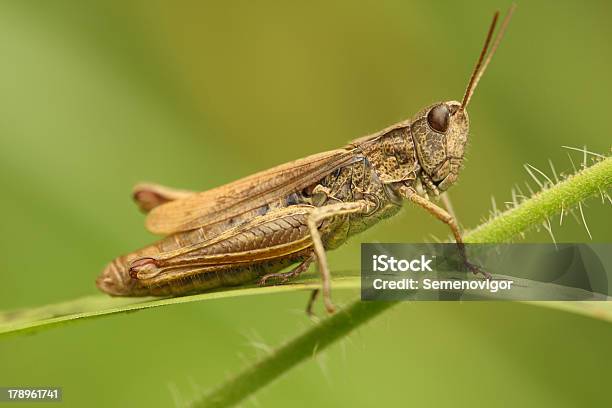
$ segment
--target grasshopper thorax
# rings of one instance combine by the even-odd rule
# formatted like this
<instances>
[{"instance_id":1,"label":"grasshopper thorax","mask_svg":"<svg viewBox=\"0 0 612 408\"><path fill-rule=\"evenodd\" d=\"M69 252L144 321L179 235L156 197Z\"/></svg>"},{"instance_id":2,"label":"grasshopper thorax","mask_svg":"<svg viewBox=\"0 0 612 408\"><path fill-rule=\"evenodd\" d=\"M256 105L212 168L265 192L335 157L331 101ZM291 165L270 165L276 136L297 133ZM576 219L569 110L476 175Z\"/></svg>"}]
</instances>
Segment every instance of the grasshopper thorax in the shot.
<instances>
[{"instance_id":1,"label":"grasshopper thorax","mask_svg":"<svg viewBox=\"0 0 612 408\"><path fill-rule=\"evenodd\" d=\"M467 142L469 127L469 121L467 113L458 101L448 101L431 105L417 113L412 120L411 132L419 163L422 170L421 177L423 184L431 190L445 191L455 182L463 162L464 153Z\"/></svg>"}]
</instances>

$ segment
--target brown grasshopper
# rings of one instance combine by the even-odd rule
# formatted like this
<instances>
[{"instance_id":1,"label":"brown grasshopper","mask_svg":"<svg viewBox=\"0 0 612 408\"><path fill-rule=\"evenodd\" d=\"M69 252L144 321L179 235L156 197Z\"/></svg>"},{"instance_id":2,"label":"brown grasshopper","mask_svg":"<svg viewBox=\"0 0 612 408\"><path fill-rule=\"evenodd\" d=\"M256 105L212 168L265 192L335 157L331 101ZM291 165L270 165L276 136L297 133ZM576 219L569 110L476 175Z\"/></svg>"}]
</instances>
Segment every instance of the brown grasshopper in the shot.
<instances>
[{"instance_id":1,"label":"brown grasshopper","mask_svg":"<svg viewBox=\"0 0 612 408\"><path fill-rule=\"evenodd\" d=\"M413 118L393 125L377 133L354 140L344 147L290 162L205 192L182 191L155 185L137 185L134 191L134 199L147 214L146 225L151 232L168 235L156 243L111 261L97 280L97 286L103 291L116 296L158 296L181 295L259 280L260 285L275 280L283 283L305 271L315 259L322 278L324 302L329 313L334 310L330 295L330 275L325 251L336 248L350 237L395 214L400 210L404 198L425 209L450 227L467 267L475 273L487 274L467 261L458 225L451 215L428 199L428 194L438 196L456 181L462 164L468 136L469 122L466 109L480 79L499 45L514 10L514 5L509 11L489 51L499 12L495 13L482 50L471 76L462 101L439 102L422 109ZM297 267L287 273L279 271L297 262Z\"/></svg>"}]
</instances>

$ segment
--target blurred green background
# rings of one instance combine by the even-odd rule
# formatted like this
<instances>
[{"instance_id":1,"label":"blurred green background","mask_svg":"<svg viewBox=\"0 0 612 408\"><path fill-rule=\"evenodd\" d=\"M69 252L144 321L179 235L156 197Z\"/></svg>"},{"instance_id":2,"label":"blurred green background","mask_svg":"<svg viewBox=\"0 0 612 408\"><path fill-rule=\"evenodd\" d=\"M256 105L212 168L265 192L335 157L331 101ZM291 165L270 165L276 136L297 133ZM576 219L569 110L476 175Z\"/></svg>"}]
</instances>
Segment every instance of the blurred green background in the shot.
<instances>
[{"instance_id":1,"label":"blurred green background","mask_svg":"<svg viewBox=\"0 0 612 408\"><path fill-rule=\"evenodd\" d=\"M289 160L335 147L413 115L418 109L437 100L460 99L494 9L507 9L509 2L397 1L224 2L116 1L0 1L0 212L2 216L0 240L0 310L57 302L97 292L93 280L108 260L156 239L142 228L144 218L129 199L133 183L149 181L201 191ZM609 404L609 363L612 356L612 329L603 322L522 304L500 303L421 303L400 305L266 389L243 405L268 407L347 406L589 406ZM461 222L471 228L488 214L492 195L500 207L509 199L511 186L529 179L522 165L527 162L546 170L550 158L559 171L572 168L563 145L584 146L606 155L610 152L609 117L612 4L604 1L521 1L505 40L470 105L471 137L466 166L451 196ZM173 406L222 381L268 347L276 345L311 324L302 311L308 294L297 293L202 302L161 308L69 325L33 335L0 339L0 386L63 386L65 406ZM359 268L359 242L407 242L446 237L448 230L419 209L409 208L329 254L332 269ZM594 241L611 241L610 209L594 198L584 210ZM588 241L584 227L570 218L562 227L553 227L558 241ZM527 241L550 241L546 231L528 233ZM335 299L343 304L356 294L335 291Z\"/></svg>"}]
</instances>

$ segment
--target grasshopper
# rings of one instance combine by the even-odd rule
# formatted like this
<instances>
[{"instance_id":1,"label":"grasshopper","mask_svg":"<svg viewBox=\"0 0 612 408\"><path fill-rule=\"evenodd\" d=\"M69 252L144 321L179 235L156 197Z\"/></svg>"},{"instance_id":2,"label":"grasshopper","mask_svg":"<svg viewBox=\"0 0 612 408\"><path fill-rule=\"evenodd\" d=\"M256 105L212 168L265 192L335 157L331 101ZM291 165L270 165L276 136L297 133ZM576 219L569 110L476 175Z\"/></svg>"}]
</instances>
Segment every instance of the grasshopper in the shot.
<instances>
[{"instance_id":1,"label":"grasshopper","mask_svg":"<svg viewBox=\"0 0 612 408\"><path fill-rule=\"evenodd\" d=\"M301 274L316 260L321 277L324 303L328 313L335 311L331 298L330 274L325 251L336 248L352 236L397 213L405 199L423 208L450 227L467 268L475 273L489 274L467 261L458 224L449 213L429 200L429 195L438 196L455 182L462 166L468 135L469 121L466 109L477 85L502 39L514 9L512 5L492 43L499 12L495 13L483 47L472 73L462 100L441 102L425 107L410 119L398 123L376 133L354 140L344 147L293 161L204 192L178 190L152 184L136 185L133 197L143 211L147 212L146 227L154 233L167 235L160 241L112 261L97 280L97 286L104 292L117 296L175 296L257 281L262 285L272 281L283 283ZM292 264L298 264L288 272L280 272Z\"/></svg>"}]
</instances>

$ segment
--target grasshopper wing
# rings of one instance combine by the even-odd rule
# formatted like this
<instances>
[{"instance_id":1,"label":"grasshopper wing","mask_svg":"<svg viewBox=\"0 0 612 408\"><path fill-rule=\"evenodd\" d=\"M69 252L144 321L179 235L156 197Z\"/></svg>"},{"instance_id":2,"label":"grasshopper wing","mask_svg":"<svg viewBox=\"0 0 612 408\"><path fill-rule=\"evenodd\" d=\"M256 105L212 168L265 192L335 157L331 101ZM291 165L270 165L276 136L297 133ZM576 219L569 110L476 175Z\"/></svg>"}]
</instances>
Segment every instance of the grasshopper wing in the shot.
<instances>
[{"instance_id":1,"label":"grasshopper wing","mask_svg":"<svg viewBox=\"0 0 612 408\"><path fill-rule=\"evenodd\" d=\"M169 234L204 227L217 225L249 213L280 198L299 191L320 180L338 168L347 165L356 159L353 145L347 148L334 150L313 155L266 170L228 184L184 198L169 202L153 209L148 215L146 222L146 226L151 232L159 234Z\"/></svg>"}]
</instances>

